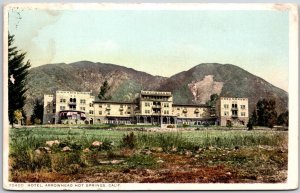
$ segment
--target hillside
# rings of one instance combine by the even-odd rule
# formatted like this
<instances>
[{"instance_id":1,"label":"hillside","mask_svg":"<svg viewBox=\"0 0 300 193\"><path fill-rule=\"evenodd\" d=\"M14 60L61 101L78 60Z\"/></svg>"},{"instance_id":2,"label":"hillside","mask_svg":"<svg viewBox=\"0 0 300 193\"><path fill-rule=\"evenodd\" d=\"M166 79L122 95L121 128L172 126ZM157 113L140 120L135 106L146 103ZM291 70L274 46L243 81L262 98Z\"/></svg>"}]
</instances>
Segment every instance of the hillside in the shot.
<instances>
[{"instance_id":1,"label":"hillside","mask_svg":"<svg viewBox=\"0 0 300 193\"><path fill-rule=\"evenodd\" d=\"M181 72L168 78L159 76L154 76L143 72L117 65L101 63L95 63L87 61L81 61L68 64L63 63L55 64L49 64L30 69L28 83L27 100L25 108L28 115L31 115L34 98L42 98L44 94L48 94L53 93L57 90L92 91L94 95L97 95L103 82L107 79L111 87L110 92L114 100L123 101L131 101L141 89L148 90L152 90L169 91L173 92L175 103L186 104L196 103L197 104L205 103L209 98L211 94L217 93L222 96L243 97L248 97L250 105L250 112L254 109L255 105L260 98L272 98L276 100L278 113L285 111L288 105L288 93L274 86L261 78L254 75L236 66L228 64L207 63L198 65L186 71Z\"/></svg>"},{"instance_id":2,"label":"hillside","mask_svg":"<svg viewBox=\"0 0 300 193\"><path fill-rule=\"evenodd\" d=\"M249 104L250 112L252 112L257 102L261 98L269 98L275 99L277 106L277 111L282 112L286 110L288 106L288 93L283 90L276 87L261 78L254 75L246 71L239 67L229 64L205 63L207 64L200 64L190 69L190 70L179 73L171 77L161 85L160 90L171 91L174 95L174 101L177 103L204 103L209 99L210 95L215 93L225 97L245 97L249 98Z\"/></svg>"}]
</instances>

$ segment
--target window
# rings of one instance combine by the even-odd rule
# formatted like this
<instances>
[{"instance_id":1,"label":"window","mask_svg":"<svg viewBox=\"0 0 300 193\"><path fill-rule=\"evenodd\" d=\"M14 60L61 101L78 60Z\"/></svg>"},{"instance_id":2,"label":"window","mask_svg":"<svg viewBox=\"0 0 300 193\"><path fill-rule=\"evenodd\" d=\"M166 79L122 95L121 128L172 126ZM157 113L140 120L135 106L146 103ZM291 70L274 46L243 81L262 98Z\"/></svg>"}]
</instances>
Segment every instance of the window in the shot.
<instances>
[{"instance_id":1,"label":"window","mask_svg":"<svg viewBox=\"0 0 300 193\"><path fill-rule=\"evenodd\" d=\"M145 114L150 114L150 110L145 110Z\"/></svg>"},{"instance_id":2,"label":"window","mask_svg":"<svg viewBox=\"0 0 300 193\"><path fill-rule=\"evenodd\" d=\"M86 100L84 99L80 99L80 104L86 104Z\"/></svg>"},{"instance_id":3,"label":"window","mask_svg":"<svg viewBox=\"0 0 300 193\"><path fill-rule=\"evenodd\" d=\"M229 108L229 105L228 104L224 104L224 108L227 108L225 109Z\"/></svg>"},{"instance_id":4,"label":"window","mask_svg":"<svg viewBox=\"0 0 300 193\"><path fill-rule=\"evenodd\" d=\"M178 110L180 110L179 106L177 109Z\"/></svg>"},{"instance_id":5,"label":"window","mask_svg":"<svg viewBox=\"0 0 300 193\"><path fill-rule=\"evenodd\" d=\"M164 103L164 107L169 107L169 104L168 103Z\"/></svg>"},{"instance_id":6,"label":"window","mask_svg":"<svg viewBox=\"0 0 300 193\"><path fill-rule=\"evenodd\" d=\"M110 112L108 110L107 115L110 115Z\"/></svg>"},{"instance_id":7,"label":"window","mask_svg":"<svg viewBox=\"0 0 300 193\"><path fill-rule=\"evenodd\" d=\"M127 114L132 114L129 112L127 112Z\"/></svg>"},{"instance_id":8,"label":"window","mask_svg":"<svg viewBox=\"0 0 300 193\"><path fill-rule=\"evenodd\" d=\"M131 106L128 106L128 109L131 109Z\"/></svg>"},{"instance_id":9,"label":"window","mask_svg":"<svg viewBox=\"0 0 300 193\"><path fill-rule=\"evenodd\" d=\"M199 117L199 113L196 113L196 117Z\"/></svg>"},{"instance_id":10,"label":"window","mask_svg":"<svg viewBox=\"0 0 300 193\"><path fill-rule=\"evenodd\" d=\"M65 103L66 101L66 99L60 99L61 104L62 103Z\"/></svg>"},{"instance_id":11,"label":"window","mask_svg":"<svg viewBox=\"0 0 300 193\"><path fill-rule=\"evenodd\" d=\"M245 105L241 105L241 109L245 109Z\"/></svg>"},{"instance_id":12,"label":"window","mask_svg":"<svg viewBox=\"0 0 300 193\"><path fill-rule=\"evenodd\" d=\"M107 104L107 107L110 107L110 104Z\"/></svg>"},{"instance_id":13,"label":"window","mask_svg":"<svg viewBox=\"0 0 300 193\"><path fill-rule=\"evenodd\" d=\"M167 110L164 110L164 114L167 114L166 111Z\"/></svg>"},{"instance_id":14,"label":"window","mask_svg":"<svg viewBox=\"0 0 300 193\"><path fill-rule=\"evenodd\" d=\"M120 111L120 115L123 115L123 111Z\"/></svg>"},{"instance_id":15,"label":"window","mask_svg":"<svg viewBox=\"0 0 300 193\"><path fill-rule=\"evenodd\" d=\"M232 104L232 108L237 108L237 104Z\"/></svg>"},{"instance_id":16,"label":"window","mask_svg":"<svg viewBox=\"0 0 300 193\"><path fill-rule=\"evenodd\" d=\"M65 110L65 106L60 106L60 110Z\"/></svg>"},{"instance_id":17,"label":"window","mask_svg":"<svg viewBox=\"0 0 300 193\"><path fill-rule=\"evenodd\" d=\"M229 112L225 111L224 112L224 116L228 116L229 114Z\"/></svg>"},{"instance_id":18,"label":"window","mask_svg":"<svg viewBox=\"0 0 300 193\"><path fill-rule=\"evenodd\" d=\"M102 111L99 111L99 115L102 115Z\"/></svg>"},{"instance_id":19,"label":"window","mask_svg":"<svg viewBox=\"0 0 300 193\"><path fill-rule=\"evenodd\" d=\"M54 108L52 112L55 113L55 109Z\"/></svg>"},{"instance_id":20,"label":"window","mask_svg":"<svg viewBox=\"0 0 300 193\"><path fill-rule=\"evenodd\" d=\"M241 116L245 116L245 112L241 112Z\"/></svg>"},{"instance_id":21,"label":"window","mask_svg":"<svg viewBox=\"0 0 300 193\"><path fill-rule=\"evenodd\" d=\"M80 110L85 111L85 107L80 107Z\"/></svg>"},{"instance_id":22,"label":"window","mask_svg":"<svg viewBox=\"0 0 300 193\"><path fill-rule=\"evenodd\" d=\"M94 114L93 110L91 110L90 109L89 114Z\"/></svg>"},{"instance_id":23,"label":"window","mask_svg":"<svg viewBox=\"0 0 300 193\"><path fill-rule=\"evenodd\" d=\"M123 108L123 104L122 105L121 103L120 108Z\"/></svg>"},{"instance_id":24,"label":"window","mask_svg":"<svg viewBox=\"0 0 300 193\"><path fill-rule=\"evenodd\" d=\"M102 108L102 104L99 104L99 108Z\"/></svg>"},{"instance_id":25,"label":"window","mask_svg":"<svg viewBox=\"0 0 300 193\"><path fill-rule=\"evenodd\" d=\"M89 106L92 107L93 107L93 103L90 103Z\"/></svg>"}]
</instances>

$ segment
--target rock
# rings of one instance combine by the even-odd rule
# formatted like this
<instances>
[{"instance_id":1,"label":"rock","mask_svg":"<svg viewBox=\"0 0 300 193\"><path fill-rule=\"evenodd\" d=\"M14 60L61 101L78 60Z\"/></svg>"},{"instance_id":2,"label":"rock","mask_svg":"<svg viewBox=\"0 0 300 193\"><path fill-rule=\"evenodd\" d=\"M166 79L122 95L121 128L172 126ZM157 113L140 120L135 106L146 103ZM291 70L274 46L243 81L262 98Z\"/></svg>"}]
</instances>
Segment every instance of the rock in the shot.
<instances>
[{"instance_id":1,"label":"rock","mask_svg":"<svg viewBox=\"0 0 300 193\"><path fill-rule=\"evenodd\" d=\"M235 146L235 150L239 150L239 146Z\"/></svg>"},{"instance_id":2,"label":"rock","mask_svg":"<svg viewBox=\"0 0 300 193\"><path fill-rule=\"evenodd\" d=\"M61 143L57 140L52 140L54 141L46 141L46 145L47 145L51 147L54 145L58 145Z\"/></svg>"},{"instance_id":3,"label":"rock","mask_svg":"<svg viewBox=\"0 0 300 193\"><path fill-rule=\"evenodd\" d=\"M153 147L151 150L155 152L162 152L164 150L160 147Z\"/></svg>"},{"instance_id":4,"label":"rock","mask_svg":"<svg viewBox=\"0 0 300 193\"><path fill-rule=\"evenodd\" d=\"M110 161L99 161L100 164L110 164Z\"/></svg>"},{"instance_id":5,"label":"rock","mask_svg":"<svg viewBox=\"0 0 300 193\"><path fill-rule=\"evenodd\" d=\"M149 175L154 175L155 173L155 172L149 169L146 169L145 172Z\"/></svg>"},{"instance_id":6,"label":"rock","mask_svg":"<svg viewBox=\"0 0 300 193\"><path fill-rule=\"evenodd\" d=\"M113 160L109 163L114 164L119 164L125 161L123 160Z\"/></svg>"},{"instance_id":7,"label":"rock","mask_svg":"<svg viewBox=\"0 0 300 193\"><path fill-rule=\"evenodd\" d=\"M72 151L70 147L66 146L61 150L64 152Z\"/></svg>"},{"instance_id":8,"label":"rock","mask_svg":"<svg viewBox=\"0 0 300 193\"><path fill-rule=\"evenodd\" d=\"M152 152L149 150L145 152L146 155L150 155Z\"/></svg>"},{"instance_id":9,"label":"rock","mask_svg":"<svg viewBox=\"0 0 300 193\"><path fill-rule=\"evenodd\" d=\"M158 160L157 163L164 163L164 161L162 160Z\"/></svg>"},{"instance_id":10,"label":"rock","mask_svg":"<svg viewBox=\"0 0 300 193\"><path fill-rule=\"evenodd\" d=\"M171 150L171 152L177 152L177 148L175 147L174 146Z\"/></svg>"},{"instance_id":11,"label":"rock","mask_svg":"<svg viewBox=\"0 0 300 193\"><path fill-rule=\"evenodd\" d=\"M103 143L98 141L94 141L92 144L93 147L100 147Z\"/></svg>"},{"instance_id":12,"label":"rock","mask_svg":"<svg viewBox=\"0 0 300 193\"><path fill-rule=\"evenodd\" d=\"M197 158L201 156L200 155L197 154L193 157Z\"/></svg>"},{"instance_id":13,"label":"rock","mask_svg":"<svg viewBox=\"0 0 300 193\"><path fill-rule=\"evenodd\" d=\"M232 175L232 173L230 172L226 172L226 175Z\"/></svg>"},{"instance_id":14,"label":"rock","mask_svg":"<svg viewBox=\"0 0 300 193\"><path fill-rule=\"evenodd\" d=\"M34 151L36 155L37 153L38 155L43 153L42 152L40 149L37 149Z\"/></svg>"},{"instance_id":15,"label":"rock","mask_svg":"<svg viewBox=\"0 0 300 193\"><path fill-rule=\"evenodd\" d=\"M43 147L43 150L44 148L47 152L51 152L51 149L48 147Z\"/></svg>"},{"instance_id":16,"label":"rock","mask_svg":"<svg viewBox=\"0 0 300 193\"><path fill-rule=\"evenodd\" d=\"M186 150L185 155L190 156L193 154L191 151L187 151Z\"/></svg>"},{"instance_id":17,"label":"rock","mask_svg":"<svg viewBox=\"0 0 300 193\"><path fill-rule=\"evenodd\" d=\"M88 148L86 148L82 151L85 153L90 152L90 149Z\"/></svg>"}]
</instances>

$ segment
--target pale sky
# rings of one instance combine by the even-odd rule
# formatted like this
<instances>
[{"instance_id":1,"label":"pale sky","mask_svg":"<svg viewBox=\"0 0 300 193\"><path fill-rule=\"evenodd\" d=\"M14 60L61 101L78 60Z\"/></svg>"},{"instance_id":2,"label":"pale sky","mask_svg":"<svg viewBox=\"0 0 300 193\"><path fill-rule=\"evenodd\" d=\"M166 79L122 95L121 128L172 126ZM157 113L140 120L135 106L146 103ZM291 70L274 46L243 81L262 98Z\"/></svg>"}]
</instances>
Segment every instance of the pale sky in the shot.
<instances>
[{"instance_id":1,"label":"pale sky","mask_svg":"<svg viewBox=\"0 0 300 193\"><path fill-rule=\"evenodd\" d=\"M27 58L31 61L32 67L50 63L68 63L85 60L96 62L116 64L147 72L153 75L159 75L168 77L191 68L200 63L229 63L240 67L254 74L287 91L288 89L289 40L288 35L289 30L288 11L243 11L163 10L68 10L62 11L28 10L19 11L11 10L9 14L9 32L15 35L15 45L27 53Z\"/></svg>"}]
</instances>

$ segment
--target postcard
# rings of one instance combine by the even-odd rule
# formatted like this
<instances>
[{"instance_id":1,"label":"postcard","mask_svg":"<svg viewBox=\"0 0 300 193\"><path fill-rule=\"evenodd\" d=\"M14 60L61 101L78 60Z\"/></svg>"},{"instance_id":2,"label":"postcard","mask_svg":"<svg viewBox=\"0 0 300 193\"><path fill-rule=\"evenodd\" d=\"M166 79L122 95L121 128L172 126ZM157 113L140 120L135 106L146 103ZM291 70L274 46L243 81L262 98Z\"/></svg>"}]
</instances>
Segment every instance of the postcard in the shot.
<instances>
[{"instance_id":1,"label":"postcard","mask_svg":"<svg viewBox=\"0 0 300 193\"><path fill-rule=\"evenodd\" d=\"M5 5L4 10L3 80L4 84L3 139L3 188L10 190L282 190L298 188L298 14L298 6L293 4L212 4L190 3L141 3L137 4L97 3L16 3Z\"/></svg>"}]
</instances>

